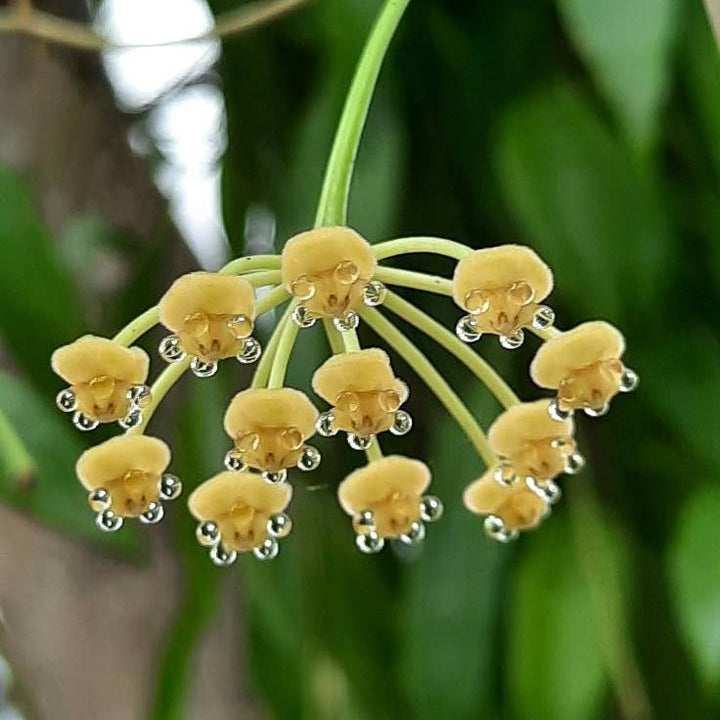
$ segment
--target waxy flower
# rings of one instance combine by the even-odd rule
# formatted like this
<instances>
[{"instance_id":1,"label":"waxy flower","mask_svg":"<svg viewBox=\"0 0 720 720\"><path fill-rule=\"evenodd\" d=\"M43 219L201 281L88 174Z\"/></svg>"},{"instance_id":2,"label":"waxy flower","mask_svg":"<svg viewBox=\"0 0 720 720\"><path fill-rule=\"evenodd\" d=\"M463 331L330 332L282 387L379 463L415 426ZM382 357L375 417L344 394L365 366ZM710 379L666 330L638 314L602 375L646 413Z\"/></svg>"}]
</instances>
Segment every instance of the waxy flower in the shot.
<instances>
[{"instance_id":1,"label":"waxy flower","mask_svg":"<svg viewBox=\"0 0 720 720\"><path fill-rule=\"evenodd\" d=\"M225 414L224 426L227 433L234 441L235 448L226 455L225 463L229 470L239 471L249 467L261 470L265 479L272 482L280 482L286 479L286 469L296 466L303 470L313 470L318 466L321 458L317 449L304 443L315 434L318 411L304 393L290 388L272 389L251 389L240 392L232 400Z\"/></svg>"},{"instance_id":2,"label":"waxy flower","mask_svg":"<svg viewBox=\"0 0 720 720\"><path fill-rule=\"evenodd\" d=\"M550 270L534 251L527 247L516 245L505 245L474 251L457 264L453 280L453 296L456 304L468 313L457 324L456 332L464 342L475 342L484 333L492 333L500 336L500 341L504 348L513 349L519 347L524 339L523 328L530 326L537 328L548 328L554 321L554 313L549 307L539 304L551 293L553 286L553 276Z\"/></svg>"},{"instance_id":3,"label":"waxy flower","mask_svg":"<svg viewBox=\"0 0 720 720\"><path fill-rule=\"evenodd\" d=\"M249 472L226 471L217 475L200 485L190 496L188 505L191 513L200 523L197 529L197 538L201 545L209 547L211 560L218 566L228 566L235 562L238 552L252 551L259 560L273 559L278 553L278 539L288 535L292 527L291 519L284 512L292 498L292 487L288 484L270 484L256 474Z\"/></svg>"},{"instance_id":4,"label":"waxy flower","mask_svg":"<svg viewBox=\"0 0 720 720\"><path fill-rule=\"evenodd\" d=\"M507 542L517 538L519 531L535 528L549 512L549 504L559 498L559 494L547 498L523 483L507 486L499 484L496 479L497 469L491 468L466 488L463 497L464 505L473 513L485 516L484 527L488 536L501 542Z\"/></svg>"},{"instance_id":5,"label":"waxy flower","mask_svg":"<svg viewBox=\"0 0 720 720\"><path fill-rule=\"evenodd\" d=\"M510 407L498 417L488 431L488 443L502 460L495 472L496 479L500 485L511 485L528 478L542 485L563 472L571 474L578 472L584 464L584 459L576 450L573 422L571 418L560 421L554 420L548 413L549 400L539 400L534 402L522 403Z\"/></svg>"},{"instance_id":6,"label":"waxy flower","mask_svg":"<svg viewBox=\"0 0 720 720\"><path fill-rule=\"evenodd\" d=\"M118 530L122 526L124 518L138 517L144 523L153 524L161 520L164 513L162 500L173 500L181 494L182 486L178 478L165 472L170 462L170 450L162 440L142 435L125 435L113 438L89 449L82 454L77 463L76 469L78 477L89 493L88 499L91 509L97 512L96 523L101 530L110 532Z\"/></svg>"},{"instance_id":7,"label":"waxy flower","mask_svg":"<svg viewBox=\"0 0 720 720\"><path fill-rule=\"evenodd\" d=\"M193 272L177 279L161 299L159 305L160 319L163 325L174 333L163 340L160 346L160 353L167 362L175 362L183 359L188 354L191 358L191 368L194 374L200 377L209 377L217 371L217 361L235 356L242 363L254 363L261 354L261 346L251 335L254 329L255 311L255 298L252 286L243 277L207 272Z\"/></svg>"},{"instance_id":8,"label":"waxy flower","mask_svg":"<svg viewBox=\"0 0 720 720\"><path fill-rule=\"evenodd\" d=\"M608 412L610 400L619 392L629 392L636 387L638 380L637 374L623 365L621 359L625 349L624 337L615 327L604 321L585 322L571 330L561 333L544 343L537 352L530 369L532 379L540 387L557 390L557 396L549 408L554 417L561 418L578 409L583 409L589 416L599 416Z\"/></svg>"},{"instance_id":9,"label":"waxy flower","mask_svg":"<svg viewBox=\"0 0 720 720\"><path fill-rule=\"evenodd\" d=\"M438 519L442 513L442 505L438 498L431 496L423 496L431 481L431 475L427 466L420 461L400 456L389 456L372 462L348 475L338 487L338 496L341 507L353 520L353 526L357 534L356 541L360 550L367 553L377 552L383 548L385 539L397 538L410 545L420 541L426 536L423 521L430 522Z\"/></svg>"},{"instance_id":10,"label":"waxy flower","mask_svg":"<svg viewBox=\"0 0 720 720\"><path fill-rule=\"evenodd\" d=\"M311 327L317 318L332 318L337 330L344 331L355 328L358 323L358 315L352 310L365 300L369 305L375 305L382 301L383 285L370 281L377 264L371 246L355 231L346 227L322 227L301 233L288 240L282 252L282 282L298 303L293 316L296 323L302 327Z\"/></svg>"},{"instance_id":11,"label":"waxy flower","mask_svg":"<svg viewBox=\"0 0 720 720\"><path fill-rule=\"evenodd\" d=\"M377 348L337 354L327 360L314 374L312 382L315 392L334 407L319 417L317 428L320 435L331 436L341 430L347 433L348 443L355 449L366 450L375 435L388 429L396 435L403 435L411 429L412 421L409 414L399 409L409 396L406 384L395 377L387 353Z\"/></svg>"},{"instance_id":12,"label":"waxy flower","mask_svg":"<svg viewBox=\"0 0 720 720\"><path fill-rule=\"evenodd\" d=\"M150 400L150 391L146 384L149 367L149 358L143 350L137 347L127 348L105 338L88 335L54 351L51 361L53 371L71 386L58 394L57 403L61 410L74 413L73 422L79 430L92 430L100 423L119 422L123 428L130 428L142 422L141 408Z\"/></svg>"}]
</instances>

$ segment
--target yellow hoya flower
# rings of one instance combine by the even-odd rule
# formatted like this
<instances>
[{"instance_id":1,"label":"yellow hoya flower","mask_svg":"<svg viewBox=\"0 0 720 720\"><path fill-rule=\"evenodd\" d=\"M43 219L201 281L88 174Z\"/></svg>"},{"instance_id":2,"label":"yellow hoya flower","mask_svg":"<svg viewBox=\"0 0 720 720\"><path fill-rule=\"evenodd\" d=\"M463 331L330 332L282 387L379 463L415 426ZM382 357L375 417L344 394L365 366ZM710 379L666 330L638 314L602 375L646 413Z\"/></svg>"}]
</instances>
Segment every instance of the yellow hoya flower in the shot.
<instances>
[{"instance_id":1,"label":"yellow hoya flower","mask_svg":"<svg viewBox=\"0 0 720 720\"><path fill-rule=\"evenodd\" d=\"M79 458L76 468L78 478L89 493L88 499L91 509L97 512L96 523L101 530L108 532L116 531L122 526L124 518L138 517L143 523L154 524L160 521L164 514L162 502L175 499L180 495L182 488L181 482L173 475L165 473L171 458L170 450L162 440L142 435L123 435L109 440L87 450Z\"/></svg>"},{"instance_id":2,"label":"yellow hoya flower","mask_svg":"<svg viewBox=\"0 0 720 720\"><path fill-rule=\"evenodd\" d=\"M129 428L142 422L141 408L151 399L149 389L146 384L149 367L149 356L141 349L123 347L106 338L86 335L65 346L57 349L51 357L52 370L71 386L57 395L57 404L63 412L73 413L73 422L79 430L93 430L100 423L119 422L122 427Z\"/></svg>"},{"instance_id":3,"label":"yellow hoya flower","mask_svg":"<svg viewBox=\"0 0 720 720\"><path fill-rule=\"evenodd\" d=\"M532 402L522 403L510 407L499 416L488 431L488 440L491 447L502 460L495 472L496 479L500 485L511 485L527 478L531 484L544 485L562 472L574 474L584 466L584 459L576 450L573 421L569 417L559 422L550 417L548 410L549 400L540 400Z\"/></svg>"},{"instance_id":4,"label":"yellow hoya flower","mask_svg":"<svg viewBox=\"0 0 720 720\"><path fill-rule=\"evenodd\" d=\"M327 360L314 374L312 382L315 392L334 407L319 417L317 427L319 433L324 436L332 436L341 430L347 433L348 443L353 449L366 450L375 435L388 429L396 435L404 435L412 428L412 420L408 413L399 409L409 396L406 384L395 377L387 353L376 348L337 354Z\"/></svg>"},{"instance_id":5,"label":"yellow hoya flower","mask_svg":"<svg viewBox=\"0 0 720 720\"><path fill-rule=\"evenodd\" d=\"M501 485L496 480L496 469L491 468L466 488L463 497L464 505L474 514L485 515L484 530L492 538L501 542L508 542L517 538L519 531L531 529L537 526L549 512L550 503L556 501L557 495L551 499L543 496L522 483L514 485Z\"/></svg>"},{"instance_id":6,"label":"yellow hoya flower","mask_svg":"<svg viewBox=\"0 0 720 720\"><path fill-rule=\"evenodd\" d=\"M531 365L530 372L533 381L540 387L557 390L557 398L551 403L550 410L553 417L561 418L581 408L590 416L604 415L609 408L609 402L619 392L630 392L637 386L638 377L635 372L625 367L621 360L626 345L622 333L605 321L590 321L582 324L569 331L560 333L543 344L539 349Z\"/></svg>"},{"instance_id":7,"label":"yellow hoya flower","mask_svg":"<svg viewBox=\"0 0 720 720\"><path fill-rule=\"evenodd\" d=\"M288 484L270 484L256 474L249 472L225 471L204 482L191 494L188 504L190 512L200 523L197 529L197 538L201 545L209 547L211 560L218 566L228 566L235 562L238 552L252 551L259 560L273 559L278 553L278 539L288 535L293 524L285 511L292 497L292 487Z\"/></svg>"},{"instance_id":8,"label":"yellow hoya flower","mask_svg":"<svg viewBox=\"0 0 720 720\"><path fill-rule=\"evenodd\" d=\"M254 328L255 314L255 298L253 288L247 280L239 276L205 272L194 272L179 277L161 299L159 305L160 320L173 334L165 338L160 345L160 353L167 362L176 362L188 355L192 358L191 369L197 377L209 377L217 371L218 360L235 356L242 363L254 363L261 354L260 344L251 336Z\"/></svg>"},{"instance_id":9,"label":"yellow hoya flower","mask_svg":"<svg viewBox=\"0 0 720 720\"><path fill-rule=\"evenodd\" d=\"M225 463L229 470L239 471L249 467L263 471L263 478L271 482L283 482L286 478L287 468L296 466L302 470L313 470L319 465L321 458L319 450L304 443L314 435L318 412L304 393L290 388L251 389L240 392L232 400L226 412L224 422L225 431L234 440L235 448L226 454Z\"/></svg>"},{"instance_id":10,"label":"yellow hoya flower","mask_svg":"<svg viewBox=\"0 0 720 720\"><path fill-rule=\"evenodd\" d=\"M431 481L431 475L427 466L420 461L401 456L389 456L374 461L348 475L338 487L339 502L344 511L353 518L353 526L357 534L356 541L359 549L367 554L381 551L386 539L398 538L409 545L423 540L425 533L424 522L436 521L441 516L443 508L439 499L433 496L423 496Z\"/></svg>"},{"instance_id":11,"label":"yellow hoya flower","mask_svg":"<svg viewBox=\"0 0 720 720\"><path fill-rule=\"evenodd\" d=\"M298 303L293 316L294 321L302 327L311 327L318 318L332 318L337 330L344 332L357 327L358 317L354 310L364 300L369 306L381 303L384 292L382 284L371 280L377 264L370 244L356 232L348 227L322 227L301 233L288 240L283 249L281 269L283 286L294 296Z\"/></svg>"},{"instance_id":12,"label":"yellow hoya flower","mask_svg":"<svg viewBox=\"0 0 720 720\"><path fill-rule=\"evenodd\" d=\"M453 296L456 304L468 313L458 321L456 332L464 342L475 342L484 332L499 335L502 346L508 349L518 348L524 341L523 327L531 326L540 329L548 328L554 321L554 313L549 307L539 304L551 293L553 286L553 273L532 249L518 245L505 245L497 247L482 249L473 252L458 262L453 279Z\"/></svg>"}]
</instances>

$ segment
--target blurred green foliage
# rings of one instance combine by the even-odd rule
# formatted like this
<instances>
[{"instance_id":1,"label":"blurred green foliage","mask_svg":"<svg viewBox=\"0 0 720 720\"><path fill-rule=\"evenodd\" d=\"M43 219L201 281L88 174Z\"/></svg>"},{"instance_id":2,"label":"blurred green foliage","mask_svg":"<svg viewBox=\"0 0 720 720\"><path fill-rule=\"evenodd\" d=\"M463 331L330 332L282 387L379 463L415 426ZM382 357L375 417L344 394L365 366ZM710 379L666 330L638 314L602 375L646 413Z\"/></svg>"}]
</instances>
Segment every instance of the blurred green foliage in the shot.
<instances>
[{"instance_id":1,"label":"blurred green foliage","mask_svg":"<svg viewBox=\"0 0 720 720\"><path fill-rule=\"evenodd\" d=\"M580 441L593 470L564 483L565 500L541 530L506 548L492 544L460 503L462 488L482 470L466 441L400 361L397 372L412 382L410 409L418 421L413 434L384 448L424 458L433 470L435 491L446 501L446 516L419 551L392 550L370 559L356 553L349 524L334 501L335 486L358 459L327 440L319 443L326 459L311 488L300 478L293 506L296 529L276 562L262 566L245 557L231 574L244 586L249 670L267 711L277 718L503 718L519 720L621 718L711 718L720 715L720 574L717 567L720 454L720 347L716 309L720 294L720 62L700 2L636 0L478 3L467 0L412 3L387 60L359 155L349 222L373 240L421 233L452 237L477 247L513 240L530 244L552 265L557 282L553 300L562 329L596 316L618 323L628 338L627 361L643 378L634 396L618 399L608 417L580 424ZM82 444L51 406L57 388L46 363L53 348L90 328L106 332L159 295L165 282L153 259L168 246L164 238L140 254L96 219L81 218L54 244L22 179L0 168L0 262L2 267L0 332L15 369L0 376L0 407L22 437L38 469L33 486L18 488L3 468L0 497L78 539L96 536L71 470ZM355 63L379 1L324 0L270 27L226 43L220 67L230 138L222 169L224 214L234 253L243 253L245 214L253 204L270 208L277 220L278 242L311 224L335 125ZM194 543L191 520L183 516L173 529L186 575L186 598L159 664L155 718L183 718L194 649L215 608L219 575ZM220 467L222 409L241 381L225 373L184 399L179 424L166 417L160 433L177 441L176 468L189 489ZM92 317L84 316L78 245L94 252L110 246L137 268L123 294ZM423 337L415 339L458 386L485 425L498 408ZM304 334L290 371L290 383L303 388L327 349L319 331ZM538 396L526 375L534 343L510 356L480 345L526 398ZM412 297L449 325L457 314L449 305ZM404 265L445 274L451 267L441 259L404 260ZM136 539L128 527L110 543L136 550ZM235 5L235 0L211 0L216 13Z\"/></svg>"}]
</instances>

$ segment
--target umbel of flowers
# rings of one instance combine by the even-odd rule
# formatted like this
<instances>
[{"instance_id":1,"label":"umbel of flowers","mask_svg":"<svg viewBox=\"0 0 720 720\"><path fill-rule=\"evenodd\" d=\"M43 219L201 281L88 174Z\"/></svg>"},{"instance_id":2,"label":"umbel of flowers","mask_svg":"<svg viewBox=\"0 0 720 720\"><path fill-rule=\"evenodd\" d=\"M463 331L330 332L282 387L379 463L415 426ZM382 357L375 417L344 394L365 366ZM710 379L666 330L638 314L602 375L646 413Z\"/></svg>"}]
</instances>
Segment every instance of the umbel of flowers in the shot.
<instances>
[{"instance_id":1,"label":"umbel of flowers","mask_svg":"<svg viewBox=\"0 0 720 720\"><path fill-rule=\"evenodd\" d=\"M263 560L273 559L293 526L289 513L293 491L303 491L293 470L314 471L321 462L319 450L307 442L316 434L328 438L344 432L349 446L365 453L368 462L343 479L323 467L324 480L336 483L338 497L361 552L374 553L393 542L413 544L423 541L427 524L442 516L442 501L428 491L432 478L427 463L401 455L383 457L379 439L385 431L404 436L413 425L404 407L411 390L395 375L388 349L402 358L464 431L468 444L457 452L476 452L485 469L479 479L470 478L462 500L469 511L480 516L487 535L504 543L541 524L560 497L559 476L578 472L585 463L575 441L575 415L579 409L592 418L606 413L615 394L634 389L638 376L623 365L624 341L620 332L606 322L592 321L564 332L554 328L555 314L546 303L554 284L552 271L531 248L514 244L476 250L454 241L432 237L408 237L371 244L346 224L348 196L357 149L382 60L409 0L385 0L358 65L327 164L314 227L285 241L281 254L236 258L217 273L193 272L176 280L159 302L111 338L83 337L56 351L51 365L65 383L56 400L80 430L91 431L101 423L119 422L126 434L90 449L78 460L77 471L101 531L115 531L130 517L152 525L163 517L163 503L180 494L181 480L165 471L172 465L169 448L144 432L162 400L187 369L207 383L222 361L256 364L251 384L229 399L224 426L232 444L210 479L191 478L189 509L198 522L197 538L217 566L230 566L242 552ZM503 408L486 435L453 386L387 315L396 314L460 360ZM520 346L531 333L541 341L529 372L537 385L551 393L545 399L523 402L478 351L493 334L508 351ZM285 378L298 332L318 332L322 324L331 355L315 372L311 382L323 412L299 390L286 387ZM461 312L454 333L389 288L400 287L454 299ZM457 261L452 279L394 268L384 262L404 255L435 253ZM168 330L158 349L167 366L148 388L148 356L133 344L159 322ZM264 350L253 336L257 318L284 305ZM362 321L383 341L384 348L362 348L355 330ZM443 477L434 478L441 494Z\"/></svg>"},{"instance_id":2,"label":"umbel of flowers","mask_svg":"<svg viewBox=\"0 0 720 720\"><path fill-rule=\"evenodd\" d=\"M383 457L378 440L382 433L407 434L413 422L403 407L409 396L409 386L395 375L390 355L381 347L361 348L355 330L362 318L423 378L460 425L487 468L477 480L470 479L462 500L468 510L483 517L483 526L489 537L504 543L541 524L561 496L558 477L579 472L585 463L575 441L575 413L579 410L592 417L606 413L613 396L636 386L637 376L623 365L624 341L620 332L606 322L589 322L563 333L553 327L554 314L543 303L554 284L551 271L532 249L515 245L476 250L439 238L404 238L372 245L347 227L325 227L290 238L281 256L242 257L216 273L192 273L177 279L158 304L111 339L86 336L56 351L51 365L69 386L57 397L60 408L73 414L75 425L87 431L104 422L118 421L127 433L91 448L78 460L77 471L100 529L114 532L130 517L151 525L162 519L165 503L180 494L181 480L166 472L172 460L166 443L143 433L161 399L187 368L200 379L212 376L221 360L258 361L251 385L230 398L223 424L233 446L218 462L218 474L200 484L195 477L188 507L198 522L197 537L217 566L228 566L246 551L261 560L274 558L293 525L287 511L293 495L293 470L313 471L321 464L320 452L308 442L317 434L329 438L344 432L351 448L366 452L369 462L337 483L338 502L349 516L359 550L378 553L389 540L413 545L425 539L426 525L442 516L442 501L427 492L432 480L426 463L404 456ZM486 434L445 379L376 306L384 305L452 351L505 406ZM528 330L542 340L529 371L536 384L553 392L553 396L521 403L499 374L465 343L475 343L485 334L498 335L504 348L514 349ZM321 318L333 353L315 371L311 384L324 410L302 392L285 386L284 378L298 332L311 327ZM410 287L452 297L465 313L453 334L386 288L387 284ZM440 253L459 259L452 280L386 267L381 260L414 251ZM172 333L161 342L160 353L170 364L148 389L148 355L132 343L159 321ZM252 334L256 316L286 304L263 356ZM271 288L257 298L257 287Z\"/></svg>"}]
</instances>

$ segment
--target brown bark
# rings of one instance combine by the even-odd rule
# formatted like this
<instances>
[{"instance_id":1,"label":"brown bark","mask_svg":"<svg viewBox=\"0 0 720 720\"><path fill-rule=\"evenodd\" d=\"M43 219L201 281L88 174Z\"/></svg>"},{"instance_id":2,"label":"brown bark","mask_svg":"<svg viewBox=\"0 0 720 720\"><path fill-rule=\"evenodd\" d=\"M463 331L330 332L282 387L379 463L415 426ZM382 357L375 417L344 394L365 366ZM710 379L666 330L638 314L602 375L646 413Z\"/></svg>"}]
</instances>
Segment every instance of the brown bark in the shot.
<instances>
[{"instance_id":1,"label":"brown bark","mask_svg":"<svg viewBox=\"0 0 720 720\"><path fill-rule=\"evenodd\" d=\"M152 693L157 660L179 603L182 586L181 571L160 527L147 534L151 545L151 563L144 569L115 562L37 525L29 519L0 506L0 652L7 652L20 685L38 716L57 720L136 720L146 715ZM88 214L99 216L109 225L146 242L167 225L166 204L153 183L149 163L130 152L126 135L134 119L120 114L96 56L5 35L0 40L0 161L22 172L29 181L49 227L56 233L72 218ZM198 657L190 718L254 717L242 678L239 600L232 592L205 637ZM44 3L43 9L76 18L82 16L83 1ZM186 267L191 263L185 246L177 240L171 265Z\"/></svg>"}]
</instances>

